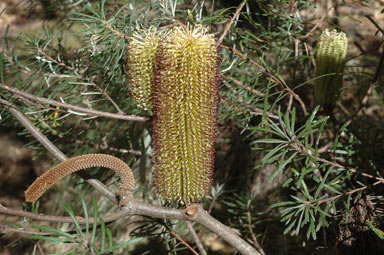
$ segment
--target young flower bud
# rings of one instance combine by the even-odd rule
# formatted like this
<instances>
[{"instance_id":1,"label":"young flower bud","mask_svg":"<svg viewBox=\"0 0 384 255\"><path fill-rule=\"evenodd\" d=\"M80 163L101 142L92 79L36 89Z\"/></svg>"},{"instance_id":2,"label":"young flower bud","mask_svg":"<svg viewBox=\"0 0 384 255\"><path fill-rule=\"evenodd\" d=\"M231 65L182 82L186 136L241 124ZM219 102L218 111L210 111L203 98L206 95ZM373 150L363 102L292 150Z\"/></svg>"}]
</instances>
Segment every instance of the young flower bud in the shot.
<instances>
[{"instance_id":1,"label":"young flower bud","mask_svg":"<svg viewBox=\"0 0 384 255\"><path fill-rule=\"evenodd\" d=\"M127 72L130 91L131 95L137 106L145 110L152 110L154 75L155 70L157 46L160 39L159 34L154 28L146 30L134 33L128 46L127 65Z\"/></svg>"},{"instance_id":2,"label":"young flower bud","mask_svg":"<svg viewBox=\"0 0 384 255\"><path fill-rule=\"evenodd\" d=\"M154 116L153 127L154 154L153 158L155 185L160 195L165 199L187 204L201 200L210 191L212 179L214 160L214 142L216 137L218 101L219 77L218 64L219 66L218 48L214 36L206 33L205 29L201 26L188 26L173 28L167 37L158 44L158 59L155 78L153 109Z\"/></svg>"},{"instance_id":3,"label":"young flower bud","mask_svg":"<svg viewBox=\"0 0 384 255\"><path fill-rule=\"evenodd\" d=\"M317 78L315 88L315 97L318 104L329 106L333 105L339 97L346 58L347 48L347 38L345 33L334 30L330 32L326 29L322 34L317 44L316 61L316 67L317 69L316 74Z\"/></svg>"}]
</instances>

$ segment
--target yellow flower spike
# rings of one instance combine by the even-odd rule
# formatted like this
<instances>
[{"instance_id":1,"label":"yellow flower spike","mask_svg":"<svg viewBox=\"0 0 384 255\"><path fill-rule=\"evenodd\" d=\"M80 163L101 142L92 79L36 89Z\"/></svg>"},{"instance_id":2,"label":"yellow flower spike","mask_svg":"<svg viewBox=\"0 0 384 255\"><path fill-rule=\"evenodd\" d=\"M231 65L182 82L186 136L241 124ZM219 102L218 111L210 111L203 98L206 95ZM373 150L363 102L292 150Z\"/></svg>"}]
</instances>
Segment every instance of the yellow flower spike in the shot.
<instances>
[{"instance_id":1,"label":"yellow flower spike","mask_svg":"<svg viewBox=\"0 0 384 255\"><path fill-rule=\"evenodd\" d=\"M220 63L217 44L213 35L207 33L202 26L190 26L184 27L175 27L159 44L155 79L153 109L154 116L153 129L154 152L153 159L155 183L158 192L164 199L179 202L186 205L203 199L211 188L214 160L214 142L216 137L219 81L219 74L218 67Z\"/></svg>"},{"instance_id":2,"label":"yellow flower spike","mask_svg":"<svg viewBox=\"0 0 384 255\"><path fill-rule=\"evenodd\" d=\"M156 61L157 48L160 37L159 32L152 28L151 29L139 31L134 33L129 44L128 49L127 73L130 91L131 95L137 106L145 110L151 110L152 106L153 92L154 76Z\"/></svg>"},{"instance_id":3,"label":"yellow flower spike","mask_svg":"<svg viewBox=\"0 0 384 255\"><path fill-rule=\"evenodd\" d=\"M316 76L321 78L317 78L315 88L315 96L317 103L322 105L331 106L336 102L339 96L341 87L346 58L348 41L345 33L334 30L330 32L326 29L322 34L317 44L316 61Z\"/></svg>"}]
</instances>

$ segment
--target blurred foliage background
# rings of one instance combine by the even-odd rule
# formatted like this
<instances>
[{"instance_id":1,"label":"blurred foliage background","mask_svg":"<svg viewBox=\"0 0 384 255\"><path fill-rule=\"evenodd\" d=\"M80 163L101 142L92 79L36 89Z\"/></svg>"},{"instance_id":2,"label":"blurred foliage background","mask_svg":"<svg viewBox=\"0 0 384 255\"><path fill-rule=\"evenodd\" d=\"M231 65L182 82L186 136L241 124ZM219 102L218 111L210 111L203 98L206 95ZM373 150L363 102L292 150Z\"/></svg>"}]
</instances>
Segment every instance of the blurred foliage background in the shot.
<instances>
[{"instance_id":1,"label":"blurred foliage background","mask_svg":"<svg viewBox=\"0 0 384 255\"><path fill-rule=\"evenodd\" d=\"M325 1L291 0L248 0L221 43L222 49L219 130L216 146L215 172L212 192L203 203L214 217L237 231L254 246L268 254L378 254L383 248L383 158L384 126L383 75L384 1L375 0L329 0ZM140 111L129 97L126 69L126 53L130 35L139 28L172 26L178 23L204 24L219 38L243 1L235 0L179 0L145 1L47 0L33 1L3 0L0 4L0 82L37 96L102 111L152 116L152 112ZM53 142L68 156L97 152L116 155L132 167L137 181L136 198L149 203L165 205L153 190L151 176L151 122L138 122L88 116L14 95L1 89L0 96L12 102ZM23 201L23 190L46 169L57 162L45 150L7 111L5 107L0 106L0 203L18 209ZM141 237L140 241L130 243L113 254L186 254L191 252L175 237L174 232L193 245L183 222L135 216L107 225L114 240L121 243ZM348 38L348 51L341 96L332 109L327 111L316 105L314 95L316 42L324 29L344 31ZM84 204L92 210L91 198L96 197L100 215L117 208L78 178L71 177L62 182L41 199L40 210L53 215L67 214L63 201L69 202L76 215L81 215ZM72 244L64 243L58 236L56 245L43 246L44 240L34 240L15 235L3 235L0 240L5 254L27 254L38 248L50 253L78 252L79 237L71 237ZM204 229L195 226L209 254L234 254L233 250L217 236ZM94 169L90 172L113 188L117 180L110 171ZM2 224L29 224L12 217L1 218ZM64 233L74 227L57 223L54 228Z\"/></svg>"}]
</instances>

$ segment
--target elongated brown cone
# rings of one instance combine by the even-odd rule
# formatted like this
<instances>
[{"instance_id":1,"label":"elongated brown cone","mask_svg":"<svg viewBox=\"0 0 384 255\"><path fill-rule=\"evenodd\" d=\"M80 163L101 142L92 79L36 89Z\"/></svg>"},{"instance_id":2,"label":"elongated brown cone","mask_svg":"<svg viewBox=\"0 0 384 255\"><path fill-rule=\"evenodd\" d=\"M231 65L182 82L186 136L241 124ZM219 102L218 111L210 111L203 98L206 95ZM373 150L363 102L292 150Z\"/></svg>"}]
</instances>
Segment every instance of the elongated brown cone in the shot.
<instances>
[{"instance_id":1,"label":"elongated brown cone","mask_svg":"<svg viewBox=\"0 0 384 255\"><path fill-rule=\"evenodd\" d=\"M40 198L50 187L69 174L82 169L93 167L104 167L112 169L120 175L121 179L120 185L121 205L125 205L132 197L132 192L134 188L134 177L130 168L121 160L111 155L103 154L87 154L71 158L56 165L51 168L35 180L28 188L25 192L25 197L27 202L33 202Z\"/></svg>"},{"instance_id":2,"label":"elongated brown cone","mask_svg":"<svg viewBox=\"0 0 384 255\"><path fill-rule=\"evenodd\" d=\"M206 33L204 28L200 26L192 27L175 27L164 40L159 42L157 57L153 104L154 119L153 128L154 154L153 158L155 185L160 195L167 200L172 200L186 204L202 200L206 194L210 191L212 179L214 160L214 142L216 137L219 82L219 74L218 69L219 61L217 46L214 36Z\"/></svg>"}]
</instances>

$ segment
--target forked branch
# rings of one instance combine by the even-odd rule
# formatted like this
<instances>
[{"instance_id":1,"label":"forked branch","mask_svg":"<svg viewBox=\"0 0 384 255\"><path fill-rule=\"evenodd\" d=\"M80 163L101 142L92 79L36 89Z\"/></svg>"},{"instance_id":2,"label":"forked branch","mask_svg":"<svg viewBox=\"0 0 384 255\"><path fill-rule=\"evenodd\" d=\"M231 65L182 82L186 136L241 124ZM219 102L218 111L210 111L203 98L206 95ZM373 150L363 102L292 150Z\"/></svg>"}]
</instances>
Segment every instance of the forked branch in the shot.
<instances>
[{"instance_id":1,"label":"forked branch","mask_svg":"<svg viewBox=\"0 0 384 255\"><path fill-rule=\"evenodd\" d=\"M112 221L130 215L143 215L155 218L183 220L190 220L201 224L224 239L242 254L247 255L260 255L252 246L241 238L231 229L215 219L207 213L204 209L197 205L193 205L183 210L150 205L134 200L130 200L120 211L114 214L105 216L103 219L106 221ZM35 127L29 121L17 108L6 100L0 99L0 103L7 107L14 117L18 119L45 148L60 161L64 161L68 158ZM74 222L70 217L47 216L8 208L0 205L0 213L22 217L27 217L37 220L55 222ZM106 187L100 182L85 175L85 180L98 190L105 196L115 203L119 203L115 195ZM85 219L79 218L79 224L85 224ZM86 172L82 171L84 176Z\"/></svg>"}]
</instances>

